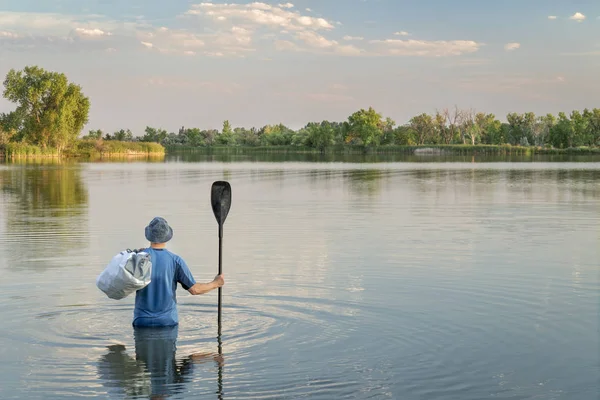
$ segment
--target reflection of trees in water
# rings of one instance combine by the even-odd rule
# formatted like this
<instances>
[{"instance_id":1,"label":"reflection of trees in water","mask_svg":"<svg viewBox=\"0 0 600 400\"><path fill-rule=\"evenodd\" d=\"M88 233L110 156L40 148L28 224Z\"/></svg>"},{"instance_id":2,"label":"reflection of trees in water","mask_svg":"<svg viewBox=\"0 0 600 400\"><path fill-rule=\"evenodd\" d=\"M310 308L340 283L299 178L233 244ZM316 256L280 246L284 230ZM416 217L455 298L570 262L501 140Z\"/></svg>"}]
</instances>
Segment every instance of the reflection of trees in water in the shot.
<instances>
[{"instance_id":1,"label":"reflection of trees in water","mask_svg":"<svg viewBox=\"0 0 600 400\"><path fill-rule=\"evenodd\" d=\"M209 149L185 150L170 150L165 157L165 162L206 162L210 161L221 162L329 162L363 163L402 162L429 163L434 162L530 162L535 161L542 162L576 162L597 161L597 155L554 155L476 154L417 155L410 153L395 151L363 154L359 153L328 152L322 153L287 151L273 151L238 148L214 151Z\"/></svg>"},{"instance_id":2,"label":"reflection of trees in water","mask_svg":"<svg viewBox=\"0 0 600 400\"><path fill-rule=\"evenodd\" d=\"M360 195L375 196L381 194L383 178L389 175L378 169L354 169L345 171L344 176L352 193Z\"/></svg>"},{"instance_id":3,"label":"reflection of trees in water","mask_svg":"<svg viewBox=\"0 0 600 400\"><path fill-rule=\"evenodd\" d=\"M305 172L309 180L311 186L311 190L316 190L324 188L329 189L339 185L341 187L346 185L352 194L372 196L378 195L382 190L382 183L392 174L390 172L378 169L366 168L368 169L333 169L329 170L325 169L315 169Z\"/></svg>"},{"instance_id":4,"label":"reflection of trees in water","mask_svg":"<svg viewBox=\"0 0 600 400\"><path fill-rule=\"evenodd\" d=\"M81 170L76 164L56 161L46 162L28 163L24 165L11 165L6 169L0 169L0 184L6 233L0 241L0 246L10 248L10 253L20 255L11 261L13 266L21 264L30 268L33 264L27 259L44 259L67 254L71 250L75 251L82 246L87 245L87 211L88 193L81 176Z\"/></svg>"},{"instance_id":5,"label":"reflection of trees in water","mask_svg":"<svg viewBox=\"0 0 600 400\"><path fill-rule=\"evenodd\" d=\"M217 353L195 353L178 360L176 358L176 344L178 332L178 326L161 328L134 328L135 350L135 358L128 354L124 345L112 345L107 347L108 351L99 360L97 364L98 374L102 383L108 390L110 394L124 395L128 398L142 396L153 399L165 398L188 391L183 384L191 381L190 377L194 364L214 361L220 368L224 365L222 357Z\"/></svg>"},{"instance_id":6,"label":"reflection of trees in water","mask_svg":"<svg viewBox=\"0 0 600 400\"><path fill-rule=\"evenodd\" d=\"M596 170L572 169L504 169L474 169L422 169L405 172L407 181L417 188L419 193L426 194L440 194L460 191L461 195L474 195L483 196L492 201L492 194L498 191L498 185L505 187L509 193L518 193L532 199L536 196L545 196L545 200L564 200L564 196L579 196L583 199L590 198L596 198L600 196L600 187L597 183L600 179L600 171Z\"/></svg>"}]
</instances>

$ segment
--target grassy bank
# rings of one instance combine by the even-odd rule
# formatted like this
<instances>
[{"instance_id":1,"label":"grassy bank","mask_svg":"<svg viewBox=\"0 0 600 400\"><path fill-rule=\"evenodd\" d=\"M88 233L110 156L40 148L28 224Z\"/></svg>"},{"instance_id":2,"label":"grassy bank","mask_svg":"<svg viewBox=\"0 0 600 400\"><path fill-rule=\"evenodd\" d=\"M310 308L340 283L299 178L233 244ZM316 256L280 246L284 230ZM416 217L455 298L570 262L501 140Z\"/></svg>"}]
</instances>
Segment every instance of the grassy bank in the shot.
<instances>
[{"instance_id":1,"label":"grassy bank","mask_svg":"<svg viewBox=\"0 0 600 400\"><path fill-rule=\"evenodd\" d=\"M0 146L0 157L4 157L9 159L28 158L81 158L92 159L113 158L159 156L164 156L165 152L165 148L161 145L157 143L135 142L105 141L101 140L78 140L73 146L60 153L57 149L42 149L41 147L22 143L10 142Z\"/></svg>"},{"instance_id":2,"label":"grassy bank","mask_svg":"<svg viewBox=\"0 0 600 400\"><path fill-rule=\"evenodd\" d=\"M74 148L70 152L69 156L91 158L115 157L138 156L159 156L165 154L165 148L161 145L157 143L147 142L103 141L105 140L79 140Z\"/></svg>"},{"instance_id":3,"label":"grassy bank","mask_svg":"<svg viewBox=\"0 0 600 400\"><path fill-rule=\"evenodd\" d=\"M583 147L560 149L529 146L493 145L434 145L412 146L401 146L393 145L387 146L369 147L341 145L327 147L322 151L318 149L301 146L213 146L201 147L179 146L166 146L166 152L196 152L206 154L232 154L305 153L316 154L320 153L335 154L390 154L390 153L423 155L432 154L459 155L484 154L497 155L570 154L584 155L595 154L600 155L600 147Z\"/></svg>"},{"instance_id":4,"label":"grassy bank","mask_svg":"<svg viewBox=\"0 0 600 400\"><path fill-rule=\"evenodd\" d=\"M30 145L23 143L10 142L0 146L0 156L8 158L52 158L59 157L59 152L55 149L43 149L38 146Z\"/></svg>"}]
</instances>

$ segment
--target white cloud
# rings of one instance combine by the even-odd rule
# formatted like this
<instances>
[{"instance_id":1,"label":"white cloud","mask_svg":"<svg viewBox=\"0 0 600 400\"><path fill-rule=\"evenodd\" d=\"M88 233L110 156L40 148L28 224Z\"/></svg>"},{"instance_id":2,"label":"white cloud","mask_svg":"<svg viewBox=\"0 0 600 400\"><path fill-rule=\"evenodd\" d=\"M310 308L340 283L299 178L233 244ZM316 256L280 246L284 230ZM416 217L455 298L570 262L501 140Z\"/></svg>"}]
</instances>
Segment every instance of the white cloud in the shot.
<instances>
[{"instance_id":1,"label":"white cloud","mask_svg":"<svg viewBox=\"0 0 600 400\"><path fill-rule=\"evenodd\" d=\"M569 18L569 19L574 20L578 22L581 22L586 19L586 16L579 12L576 12L575 14L570 17Z\"/></svg>"},{"instance_id":2,"label":"white cloud","mask_svg":"<svg viewBox=\"0 0 600 400\"><path fill-rule=\"evenodd\" d=\"M376 46L378 55L406 56L441 57L446 56L455 56L473 53L479 50L481 44L474 41L463 40L445 41L406 40L389 39L385 40L374 40L370 42Z\"/></svg>"},{"instance_id":3,"label":"white cloud","mask_svg":"<svg viewBox=\"0 0 600 400\"><path fill-rule=\"evenodd\" d=\"M338 43L335 41L329 40L322 36L314 32L310 31L300 31L295 36L300 40L311 47L320 48L328 48L336 45Z\"/></svg>"},{"instance_id":4,"label":"white cloud","mask_svg":"<svg viewBox=\"0 0 600 400\"><path fill-rule=\"evenodd\" d=\"M112 33L101 30L97 28L92 29L80 28L76 28L74 33L82 37L95 37L110 36L113 34Z\"/></svg>"},{"instance_id":5,"label":"white cloud","mask_svg":"<svg viewBox=\"0 0 600 400\"><path fill-rule=\"evenodd\" d=\"M521 47L520 43L512 42L514 43L507 43L504 47L505 50L508 51L512 51L520 48Z\"/></svg>"},{"instance_id":6,"label":"white cloud","mask_svg":"<svg viewBox=\"0 0 600 400\"><path fill-rule=\"evenodd\" d=\"M20 36L15 33L7 31L0 31L0 38L9 38L14 39L19 37Z\"/></svg>"},{"instance_id":7,"label":"white cloud","mask_svg":"<svg viewBox=\"0 0 600 400\"><path fill-rule=\"evenodd\" d=\"M348 35L343 37L343 39L346 41L361 41L365 39L363 37L351 36Z\"/></svg>"},{"instance_id":8,"label":"white cloud","mask_svg":"<svg viewBox=\"0 0 600 400\"><path fill-rule=\"evenodd\" d=\"M557 16L548 16L548 19L551 20L556 20L557 18Z\"/></svg>"},{"instance_id":9,"label":"white cloud","mask_svg":"<svg viewBox=\"0 0 600 400\"><path fill-rule=\"evenodd\" d=\"M325 51L349 56L354 55L359 55L365 51L352 45L340 45L336 40L330 40L315 32L311 31L302 31L297 33L294 37L302 42L310 49L318 51Z\"/></svg>"},{"instance_id":10,"label":"white cloud","mask_svg":"<svg viewBox=\"0 0 600 400\"><path fill-rule=\"evenodd\" d=\"M66 36L70 34L74 31L85 32L94 32L101 31L106 33L111 31L128 32L130 33L136 29L147 25L138 19L134 21L118 21L97 15L73 15L53 13L21 12L0 11L0 26L4 29L8 29L30 35L62 36Z\"/></svg>"},{"instance_id":11,"label":"white cloud","mask_svg":"<svg viewBox=\"0 0 600 400\"><path fill-rule=\"evenodd\" d=\"M204 16L216 20L226 18L232 20L236 20L243 24L249 24L257 26L294 30L303 30L309 28L318 30L321 29L333 29L333 25L328 21L323 18L317 18L303 15L298 12L288 10L294 6L290 3L282 4L275 6L260 2L254 2L247 4L225 4L205 3L195 4L184 14L189 15Z\"/></svg>"},{"instance_id":12,"label":"white cloud","mask_svg":"<svg viewBox=\"0 0 600 400\"><path fill-rule=\"evenodd\" d=\"M11 51L33 50L70 51L104 51L108 48L121 48L125 46L134 46L140 42L135 40L135 31L146 25L141 21L115 21L99 15L72 15L51 13L17 12L0 11L0 26L3 32L10 32L0 36L1 43L4 48Z\"/></svg>"},{"instance_id":13,"label":"white cloud","mask_svg":"<svg viewBox=\"0 0 600 400\"><path fill-rule=\"evenodd\" d=\"M146 36L160 43L164 43L164 46L159 46L171 49L181 48L186 49L203 47L205 43L198 35L182 31L173 31L169 30L167 31L160 31L157 33L151 33Z\"/></svg>"},{"instance_id":14,"label":"white cloud","mask_svg":"<svg viewBox=\"0 0 600 400\"><path fill-rule=\"evenodd\" d=\"M312 9L308 8L304 9L308 12L312 12Z\"/></svg>"},{"instance_id":15,"label":"white cloud","mask_svg":"<svg viewBox=\"0 0 600 400\"><path fill-rule=\"evenodd\" d=\"M105 52L108 48L118 50L134 49L138 51L144 49L167 55L203 55L213 57L240 56L257 51L267 42L278 51L298 51L349 56L443 56L458 55L476 52L481 45L473 41L436 41L391 39L370 41L359 47L349 43L364 41L362 36L345 35L339 42L327 36L328 32L334 29L335 22L307 15L297 11L292 3L268 4L261 1L245 4L223 4L203 3L192 5L183 17L194 16L207 19L197 26L188 24L194 20L186 20L188 29L172 29L151 25L141 17L126 21L116 21L100 16L79 16L38 13L22 13L0 12L0 42L8 48L49 48L59 46L72 46L79 51L96 49ZM395 32L395 36L409 36L409 32Z\"/></svg>"}]
</instances>

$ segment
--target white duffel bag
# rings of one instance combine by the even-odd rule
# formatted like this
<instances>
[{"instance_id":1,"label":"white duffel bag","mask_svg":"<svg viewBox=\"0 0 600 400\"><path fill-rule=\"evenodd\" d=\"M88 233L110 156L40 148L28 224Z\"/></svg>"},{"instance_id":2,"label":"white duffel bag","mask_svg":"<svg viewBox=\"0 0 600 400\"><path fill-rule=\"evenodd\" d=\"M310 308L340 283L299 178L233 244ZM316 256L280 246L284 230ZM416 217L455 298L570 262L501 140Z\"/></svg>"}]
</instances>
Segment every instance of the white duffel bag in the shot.
<instances>
[{"instance_id":1,"label":"white duffel bag","mask_svg":"<svg viewBox=\"0 0 600 400\"><path fill-rule=\"evenodd\" d=\"M105 293L111 299L119 300L128 296L132 293L145 287L151 282L152 263L149 254L144 252L138 252L127 249L116 255L97 278L96 283L97 287Z\"/></svg>"}]
</instances>

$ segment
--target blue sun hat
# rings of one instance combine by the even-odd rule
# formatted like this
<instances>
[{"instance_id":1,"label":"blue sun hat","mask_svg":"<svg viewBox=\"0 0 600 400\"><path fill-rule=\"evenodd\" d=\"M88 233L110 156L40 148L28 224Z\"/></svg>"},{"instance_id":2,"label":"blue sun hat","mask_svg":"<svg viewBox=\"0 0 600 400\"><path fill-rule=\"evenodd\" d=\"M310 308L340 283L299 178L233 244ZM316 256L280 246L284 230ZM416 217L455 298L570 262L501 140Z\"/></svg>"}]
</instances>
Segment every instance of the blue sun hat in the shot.
<instances>
[{"instance_id":1,"label":"blue sun hat","mask_svg":"<svg viewBox=\"0 0 600 400\"><path fill-rule=\"evenodd\" d=\"M145 229L145 236L147 240L153 243L165 243L172 239L173 235L173 230L165 219L161 217L155 217L149 224Z\"/></svg>"}]
</instances>

